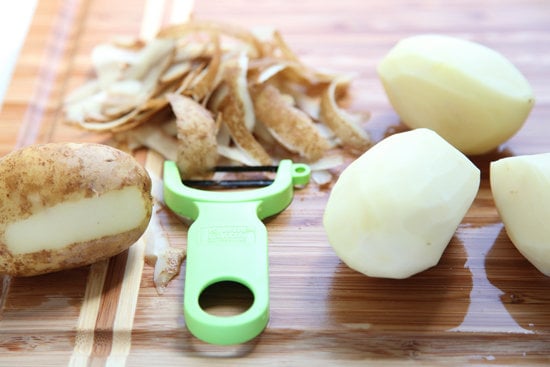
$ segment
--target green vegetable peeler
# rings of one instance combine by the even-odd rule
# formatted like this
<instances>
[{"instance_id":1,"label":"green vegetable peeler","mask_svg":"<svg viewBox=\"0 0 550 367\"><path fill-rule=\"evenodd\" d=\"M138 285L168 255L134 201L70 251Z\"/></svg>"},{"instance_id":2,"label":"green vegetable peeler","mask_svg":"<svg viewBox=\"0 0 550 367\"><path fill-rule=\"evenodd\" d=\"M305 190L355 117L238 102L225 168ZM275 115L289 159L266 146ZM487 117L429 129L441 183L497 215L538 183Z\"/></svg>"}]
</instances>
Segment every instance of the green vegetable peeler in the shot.
<instances>
[{"instance_id":1,"label":"green vegetable peeler","mask_svg":"<svg viewBox=\"0 0 550 367\"><path fill-rule=\"evenodd\" d=\"M261 219L277 214L286 208L292 202L294 185L305 185L309 182L310 169L307 165L282 159L278 167L273 168L276 173L275 179L268 182L268 186L241 191L230 191L224 192L198 189L185 184L181 177L175 162L167 160L164 165L164 199L168 207L177 214L194 220L188 230L187 253L184 296L184 316L189 331L199 339L212 344L226 345L243 343L259 335L267 324L269 316L269 286L268 271L267 230ZM251 291L253 298L252 305L245 311L237 315L225 316L214 315L204 310L199 303L200 296L210 286L227 281L241 284Z\"/></svg>"}]
</instances>

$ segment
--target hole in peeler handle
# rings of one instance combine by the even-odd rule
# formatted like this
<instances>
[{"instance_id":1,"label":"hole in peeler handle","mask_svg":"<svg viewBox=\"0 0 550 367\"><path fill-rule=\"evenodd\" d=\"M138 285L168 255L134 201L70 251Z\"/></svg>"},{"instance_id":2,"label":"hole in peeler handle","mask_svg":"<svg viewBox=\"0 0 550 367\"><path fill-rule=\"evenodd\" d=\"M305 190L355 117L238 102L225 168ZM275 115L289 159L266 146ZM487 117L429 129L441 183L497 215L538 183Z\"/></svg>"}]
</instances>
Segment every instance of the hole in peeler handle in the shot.
<instances>
[{"instance_id":1,"label":"hole in peeler handle","mask_svg":"<svg viewBox=\"0 0 550 367\"><path fill-rule=\"evenodd\" d=\"M308 168L306 166L302 165L295 164L294 170L295 174L301 175L302 174L308 173Z\"/></svg>"},{"instance_id":2,"label":"hole in peeler handle","mask_svg":"<svg viewBox=\"0 0 550 367\"><path fill-rule=\"evenodd\" d=\"M254 302L254 296L252 292L247 286L235 281L220 281L209 286L200 293L199 300L199 306L206 312L215 316L235 316L244 313L251 307Z\"/></svg>"}]
</instances>

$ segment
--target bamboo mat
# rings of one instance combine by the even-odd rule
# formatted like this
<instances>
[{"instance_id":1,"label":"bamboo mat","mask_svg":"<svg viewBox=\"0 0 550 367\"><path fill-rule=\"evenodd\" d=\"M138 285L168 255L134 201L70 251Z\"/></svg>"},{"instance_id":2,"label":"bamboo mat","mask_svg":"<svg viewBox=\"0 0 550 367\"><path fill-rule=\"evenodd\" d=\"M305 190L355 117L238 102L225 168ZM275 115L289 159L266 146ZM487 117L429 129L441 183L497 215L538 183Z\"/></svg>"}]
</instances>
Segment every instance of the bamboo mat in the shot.
<instances>
[{"instance_id":1,"label":"bamboo mat","mask_svg":"<svg viewBox=\"0 0 550 367\"><path fill-rule=\"evenodd\" d=\"M234 347L217 347L198 341L188 333L182 313L184 269L161 296L156 293L152 279L152 268L142 263L144 243L140 240L130 250L107 261L87 267L31 278L3 278L0 296L0 366L119 365L135 366L190 365L221 366L376 365L545 365L550 363L550 280L536 271L511 245L496 212L489 189L488 162L503 156L550 151L550 45L550 3L542 0L434 1L425 0L341 1L234 0L225 2L215 1L143 0L123 1L91 0L40 0L0 115L0 155L31 143L55 141L85 141L108 142L109 136L76 130L61 123L61 106L64 95L91 77L90 52L95 44L122 35L149 37L161 26L185 20L193 8L193 17L226 21L248 27L275 26L308 65L354 74L349 108L373 113L366 127L376 140L403 127L389 105L376 75L376 65L397 40L417 33L438 32L475 40L501 51L524 73L534 88L537 104L522 130L493 154L472 159L482 169L482 184L478 195L437 266L405 281L370 279L351 270L339 261L331 249L322 228L321 218L329 191L312 185L296 193L293 203L284 212L266 222L269 240L271 316L267 329L253 341ZM185 245L187 227L166 211L160 218L170 240L176 247ZM152 153L140 152L137 158L152 170L160 170L161 159Z\"/></svg>"}]
</instances>

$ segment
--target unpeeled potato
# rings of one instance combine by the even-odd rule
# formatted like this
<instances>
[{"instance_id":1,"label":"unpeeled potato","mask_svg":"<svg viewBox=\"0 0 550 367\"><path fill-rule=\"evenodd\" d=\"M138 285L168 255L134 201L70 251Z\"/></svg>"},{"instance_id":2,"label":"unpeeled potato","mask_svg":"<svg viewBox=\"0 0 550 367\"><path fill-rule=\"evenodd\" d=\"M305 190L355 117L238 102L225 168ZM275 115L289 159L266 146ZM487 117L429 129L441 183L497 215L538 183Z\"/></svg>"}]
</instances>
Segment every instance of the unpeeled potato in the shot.
<instances>
[{"instance_id":1,"label":"unpeeled potato","mask_svg":"<svg viewBox=\"0 0 550 367\"><path fill-rule=\"evenodd\" d=\"M105 145L97 144L52 143L40 145L33 145L13 152L0 159L0 273L16 276L31 276L86 265L116 255L131 246L144 232L149 222L152 212L151 181L147 173L131 155Z\"/></svg>"},{"instance_id":2,"label":"unpeeled potato","mask_svg":"<svg viewBox=\"0 0 550 367\"><path fill-rule=\"evenodd\" d=\"M480 44L457 38L440 35L418 35L401 40L384 58L378 66L378 73L391 104L404 124L411 128L418 128L422 127L432 129L465 154L470 155L483 154L493 150L510 138L522 127L534 104L535 98L531 87L527 80L513 64L501 54Z\"/></svg>"}]
</instances>

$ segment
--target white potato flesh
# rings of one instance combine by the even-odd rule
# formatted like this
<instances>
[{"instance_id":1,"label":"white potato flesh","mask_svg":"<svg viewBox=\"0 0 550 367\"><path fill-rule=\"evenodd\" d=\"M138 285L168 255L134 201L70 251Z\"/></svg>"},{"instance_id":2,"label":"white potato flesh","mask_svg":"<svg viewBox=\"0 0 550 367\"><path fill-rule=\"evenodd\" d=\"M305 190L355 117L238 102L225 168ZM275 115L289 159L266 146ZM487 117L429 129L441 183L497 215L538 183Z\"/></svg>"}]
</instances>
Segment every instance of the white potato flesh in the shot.
<instances>
[{"instance_id":1,"label":"white potato flesh","mask_svg":"<svg viewBox=\"0 0 550 367\"><path fill-rule=\"evenodd\" d=\"M521 254L546 276L550 276L550 227L548 223L550 216L550 153L528 155L504 158L491 163L490 170L490 179L492 194L498 211L504 224L507 233L510 239Z\"/></svg>"},{"instance_id":2,"label":"white potato flesh","mask_svg":"<svg viewBox=\"0 0 550 367\"><path fill-rule=\"evenodd\" d=\"M480 171L465 156L430 129L417 129L393 135L381 141L353 162L343 171L333 188L325 209L323 223L330 243L341 260L350 267L368 276L400 279L409 277L436 265L477 194L480 180Z\"/></svg>"},{"instance_id":3,"label":"white potato flesh","mask_svg":"<svg viewBox=\"0 0 550 367\"><path fill-rule=\"evenodd\" d=\"M378 66L378 73L390 102L404 124L411 128L425 127L433 130L465 154L470 155L484 154L493 150L510 138L521 128L528 116L535 102L532 88L526 79L516 67L500 53L477 43L442 35L418 35L401 40L386 56Z\"/></svg>"},{"instance_id":4,"label":"white potato flesh","mask_svg":"<svg viewBox=\"0 0 550 367\"><path fill-rule=\"evenodd\" d=\"M76 201L64 202L42 210L21 221L11 223L6 226L5 233L5 243L9 251L15 255L37 252L46 249L52 250L59 249L75 243L84 242L103 237L123 233L139 226L148 215L146 208L143 204L142 193L136 186L130 186L120 190L112 191L96 197L86 198Z\"/></svg>"}]
</instances>

